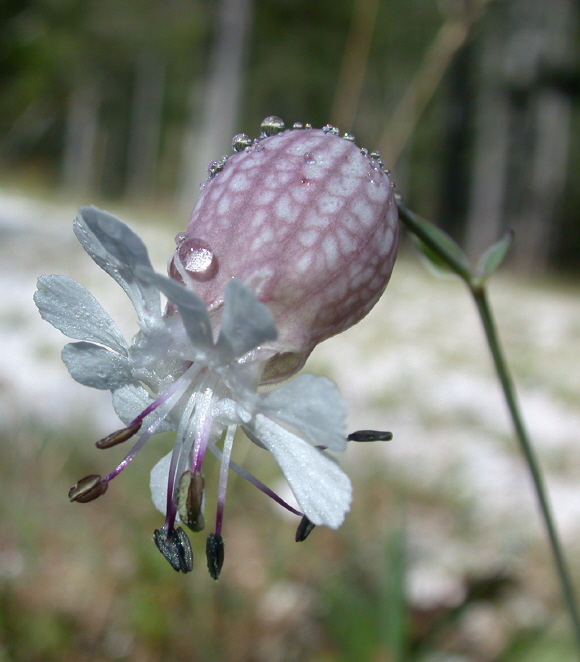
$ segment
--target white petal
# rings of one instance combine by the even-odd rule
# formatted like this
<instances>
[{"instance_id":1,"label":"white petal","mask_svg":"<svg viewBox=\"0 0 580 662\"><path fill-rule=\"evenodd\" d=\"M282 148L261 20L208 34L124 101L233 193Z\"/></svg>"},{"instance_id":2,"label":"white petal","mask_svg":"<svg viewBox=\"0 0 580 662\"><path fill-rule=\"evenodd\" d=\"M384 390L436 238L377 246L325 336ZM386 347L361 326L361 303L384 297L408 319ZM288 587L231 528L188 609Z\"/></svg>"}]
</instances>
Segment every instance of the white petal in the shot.
<instances>
[{"instance_id":1,"label":"white petal","mask_svg":"<svg viewBox=\"0 0 580 662\"><path fill-rule=\"evenodd\" d=\"M131 383L122 386L114 390L112 395L114 408L116 413L124 424L128 425L143 411L153 402L153 399L143 387L137 384ZM174 430L177 428L166 419L156 428L156 432L164 432ZM149 421L155 417L155 412L153 412L145 418L143 424L145 430Z\"/></svg>"},{"instance_id":2,"label":"white petal","mask_svg":"<svg viewBox=\"0 0 580 662\"><path fill-rule=\"evenodd\" d=\"M152 272L148 273L144 271L142 277L158 287L178 309L188 336L194 348L206 355L212 351L214 346L210 319L203 301L192 292L188 290L178 282Z\"/></svg>"},{"instance_id":3,"label":"white petal","mask_svg":"<svg viewBox=\"0 0 580 662\"><path fill-rule=\"evenodd\" d=\"M82 207L73 225L76 236L85 250L95 262L121 285L133 303L143 329L155 328L161 321L160 299L158 290L150 285L142 282L136 275L137 267L153 271L145 246L138 236L123 223L110 214L92 207Z\"/></svg>"},{"instance_id":4,"label":"white petal","mask_svg":"<svg viewBox=\"0 0 580 662\"><path fill-rule=\"evenodd\" d=\"M346 447L346 409L336 385L328 379L308 374L303 374L286 384L260 396L260 410L266 414L291 425L312 444L324 446L334 451L343 451Z\"/></svg>"},{"instance_id":5,"label":"white petal","mask_svg":"<svg viewBox=\"0 0 580 662\"><path fill-rule=\"evenodd\" d=\"M153 468L150 474L150 487L152 500L155 507L164 515L166 514L167 502L167 497L168 479L172 453L170 452L160 460Z\"/></svg>"},{"instance_id":6,"label":"white petal","mask_svg":"<svg viewBox=\"0 0 580 662\"><path fill-rule=\"evenodd\" d=\"M225 360L232 358L239 358L268 340L275 340L277 336L274 320L269 310L264 304L260 303L251 289L238 280L233 279L228 282L225 290L223 315L220 333L217 345Z\"/></svg>"},{"instance_id":7,"label":"white petal","mask_svg":"<svg viewBox=\"0 0 580 662\"><path fill-rule=\"evenodd\" d=\"M103 390L112 390L132 381L132 378L129 359L100 346L84 342L66 344L62 351L62 358L72 377L81 384Z\"/></svg>"},{"instance_id":8,"label":"white petal","mask_svg":"<svg viewBox=\"0 0 580 662\"><path fill-rule=\"evenodd\" d=\"M104 345L120 354L127 355L127 344L122 334L112 319L92 295L81 285L75 281L64 276L53 275L40 277L37 284L38 288L34 295L34 300L42 317L70 338L92 342Z\"/></svg>"},{"instance_id":9,"label":"white petal","mask_svg":"<svg viewBox=\"0 0 580 662\"><path fill-rule=\"evenodd\" d=\"M302 439L291 433L263 415L257 414L253 428L253 433L274 456L281 468L304 514L316 525L325 525L335 529L341 525L350 507L352 492L350 480L334 460Z\"/></svg>"}]
</instances>

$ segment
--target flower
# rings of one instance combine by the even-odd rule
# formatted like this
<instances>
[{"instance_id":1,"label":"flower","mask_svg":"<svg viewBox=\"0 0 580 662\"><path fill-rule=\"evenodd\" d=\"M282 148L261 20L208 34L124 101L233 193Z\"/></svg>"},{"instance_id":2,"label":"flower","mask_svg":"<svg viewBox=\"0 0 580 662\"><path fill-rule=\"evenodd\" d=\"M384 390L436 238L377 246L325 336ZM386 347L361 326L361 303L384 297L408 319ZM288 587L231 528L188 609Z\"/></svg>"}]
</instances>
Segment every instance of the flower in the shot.
<instances>
[{"instance_id":1,"label":"flower","mask_svg":"<svg viewBox=\"0 0 580 662\"><path fill-rule=\"evenodd\" d=\"M378 153L357 148L349 134L339 135L336 128L327 126L322 129L300 128L279 132L285 125L277 118L267 118L262 124L262 138L253 142L244 133L235 137L232 144L237 153L208 165L209 178L205 183L186 230L176 236L177 247L169 265L169 275L196 292L214 316L219 316L226 282L233 276L247 284L272 313L279 333L277 340L271 343L273 355L266 364L262 381L275 382L298 371L317 344L355 324L370 311L385 289L395 261L399 237L398 214L393 187Z\"/></svg>"},{"instance_id":2,"label":"flower","mask_svg":"<svg viewBox=\"0 0 580 662\"><path fill-rule=\"evenodd\" d=\"M343 451L348 443L344 431L346 412L335 385L327 379L304 374L266 393L258 387L290 377L300 369L316 344L360 320L379 298L390 277L398 244L398 220L393 188L378 154L356 148L351 136L329 126L316 130L298 125L286 132L282 121L273 117L263 120L261 138L252 141L243 133L233 139L235 155L210 163L205 184L186 231L176 237L177 248L168 265L169 279L154 272L144 244L123 222L93 207L82 208L73 228L86 253L124 288L137 313L140 331L129 345L109 315L82 285L64 276L41 276L35 298L41 316L77 342L66 345L61 356L74 379L90 387L112 390L114 408L126 426L96 443L106 449L136 436L137 441L121 463L107 476L90 475L79 481L69 492L70 500L85 503L102 495L154 433L176 430L174 450L159 461L150 474L153 503L166 516L163 526L154 532L155 544L176 571L189 572L193 566L193 553L182 523L195 532L205 528L203 462L208 450L221 460L215 529L207 538L206 551L209 573L218 578L224 559L224 543L221 535L228 472L230 468L301 518L295 540L304 540L315 525L341 526L351 501L351 483L327 451ZM301 511L296 510L230 458L236 429L240 427L252 442L272 453L291 487ZM388 440L390 433L363 430L347 437L354 441ZM161 294L168 300L164 313L161 308Z\"/></svg>"},{"instance_id":3,"label":"flower","mask_svg":"<svg viewBox=\"0 0 580 662\"><path fill-rule=\"evenodd\" d=\"M41 276L34 299L43 318L77 342L66 345L61 356L74 379L87 386L112 390L114 407L126 427L96 444L105 449L139 433L138 441L119 466L106 477L88 476L71 489L71 500L86 502L104 493L110 481L122 471L153 434L170 429L177 430L174 449L153 468L151 475L152 501L166 516L164 527L155 533L158 546L176 570L191 570L191 553L185 532L174 524L180 520L195 530L203 527L203 460L208 450L222 459L215 533L210 538L208 561L221 568L215 560L223 550L221 531L228 466L233 468L280 501L262 484L229 460L236 427L240 425L250 439L273 454L296 497L304 516L313 524L338 528L350 506L351 490L349 479L319 445L338 452L347 446L344 432L345 410L335 386L327 379L305 374L267 393L257 393L263 362L260 352L278 337L271 314L247 286L234 278L227 283L220 329L216 341L207 310L200 298L177 282L154 272L142 241L123 222L93 207L82 208L73 228L88 255L123 287L134 305L141 330L129 346L110 316L81 284L63 276ZM162 315L159 294L163 293L179 314ZM221 452L216 444L222 436L224 440Z\"/></svg>"}]
</instances>

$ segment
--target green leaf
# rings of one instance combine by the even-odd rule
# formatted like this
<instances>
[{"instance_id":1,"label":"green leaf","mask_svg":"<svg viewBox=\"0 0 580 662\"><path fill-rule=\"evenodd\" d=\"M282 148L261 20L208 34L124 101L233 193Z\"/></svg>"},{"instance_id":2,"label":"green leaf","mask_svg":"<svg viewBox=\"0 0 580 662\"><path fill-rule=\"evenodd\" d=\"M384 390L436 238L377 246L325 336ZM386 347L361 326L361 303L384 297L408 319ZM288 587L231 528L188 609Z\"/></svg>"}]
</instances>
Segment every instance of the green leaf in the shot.
<instances>
[{"instance_id":1,"label":"green leaf","mask_svg":"<svg viewBox=\"0 0 580 662\"><path fill-rule=\"evenodd\" d=\"M513 239L513 231L508 231L501 239L495 243L482 254L478 262L477 269L477 278L478 284L483 284L500 266L503 262L511 246Z\"/></svg>"},{"instance_id":2,"label":"green leaf","mask_svg":"<svg viewBox=\"0 0 580 662\"><path fill-rule=\"evenodd\" d=\"M446 273L452 272L459 273L463 278L465 273L470 273L471 269L467 257L461 247L446 233L430 222L413 214L414 227L410 228L414 235L419 249L437 273Z\"/></svg>"}]
</instances>

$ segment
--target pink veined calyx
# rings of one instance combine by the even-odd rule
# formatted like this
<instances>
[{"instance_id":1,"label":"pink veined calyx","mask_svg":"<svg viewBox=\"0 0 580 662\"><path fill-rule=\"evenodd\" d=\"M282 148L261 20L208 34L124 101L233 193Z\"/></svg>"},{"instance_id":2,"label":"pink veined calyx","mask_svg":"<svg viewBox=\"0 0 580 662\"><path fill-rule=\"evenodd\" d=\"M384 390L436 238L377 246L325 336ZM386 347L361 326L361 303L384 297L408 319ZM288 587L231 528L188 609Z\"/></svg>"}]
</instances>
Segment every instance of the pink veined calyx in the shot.
<instances>
[{"instance_id":1,"label":"pink veined calyx","mask_svg":"<svg viewBox=\"0 0 580 662\"><path fill-rule=\"evenodd\" d=\"M176 237L176 249L168 264L168 277L155 273L143 242L121 220L93 207L82 208L74 223L74 232L88 255L124 289L135 309L140 330L129 344L107 312L82 285L62 275L39 277L35 300L42 317L75 341L63 348L62 357L72 377L84 385L112 391L114 408L125 426L96 443L103 450L135 438L135 443L123 460L106 476L90 475L77 482L69 492L70 500L84 503L100 497L154 434L174 429L174 449L157 463L150 474L152 500L166 520L153 534L157 547L175 570L188 573L193 567L193 551L184 527L198 533L206 527L204 461L208 451L220 460L215 523L205 543L209 573L217 580L224 561L223 519L228 472L235 471L300 518L295 540L304 540L316 524L338 529L350 507L351 482L330 454L345 450L348 441L389 440L390 433L366 430L345 434L346 410L336 386L326 378L303 373L293 378L317 343L351 326L367 314L386 287L397 253L399 228L393 187L378 154L357 148L351 136L327 125L321 130L298 124L288 131L278 117L264 119L260 136L253 140L241 133L233 138L234 154L209 164L208 175L186 230ZM299 505L291 506L230 458L237 428L255 444L271 453L280 467ZM261 385L278 383L278 387L262 390Z\"/></svg>"}]
</instances>

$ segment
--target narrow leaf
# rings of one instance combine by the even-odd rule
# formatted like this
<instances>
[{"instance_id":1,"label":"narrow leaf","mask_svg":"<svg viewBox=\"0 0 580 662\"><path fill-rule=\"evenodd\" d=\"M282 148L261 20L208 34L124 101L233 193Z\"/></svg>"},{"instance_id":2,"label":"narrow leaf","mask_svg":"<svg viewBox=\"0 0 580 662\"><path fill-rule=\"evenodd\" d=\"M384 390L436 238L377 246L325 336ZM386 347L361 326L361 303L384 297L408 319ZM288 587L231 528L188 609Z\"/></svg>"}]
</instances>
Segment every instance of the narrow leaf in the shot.
<instances>
[{"instance_id":1,"label":"narrow leaf","mask_svg":"<svg viewBox=\"0 0 580 662\"><path fill-rule=\"evenodd\" d=\"M415 218L426 238L417 238L417 244L419 249L437 271L450 272L453 268L441 253L449 257L466 270L470 271L470 267L467 257L462 249L453 238L436 226L426 220ZM434 246L428 244L432 242Z\"/></svg>"},{"instance_id":2,"label":"narrow leaf","mask_svg":"<svg viewBox=\"0 0 580 662\"><path fill-rule=\"evenodd\" d=\"M501 266L511 246L513 239L513 231L508 231L501 239L495 243L482 254L478 262L477 268L478 282L482 284Z\"/></svg>"}]
</instances>

